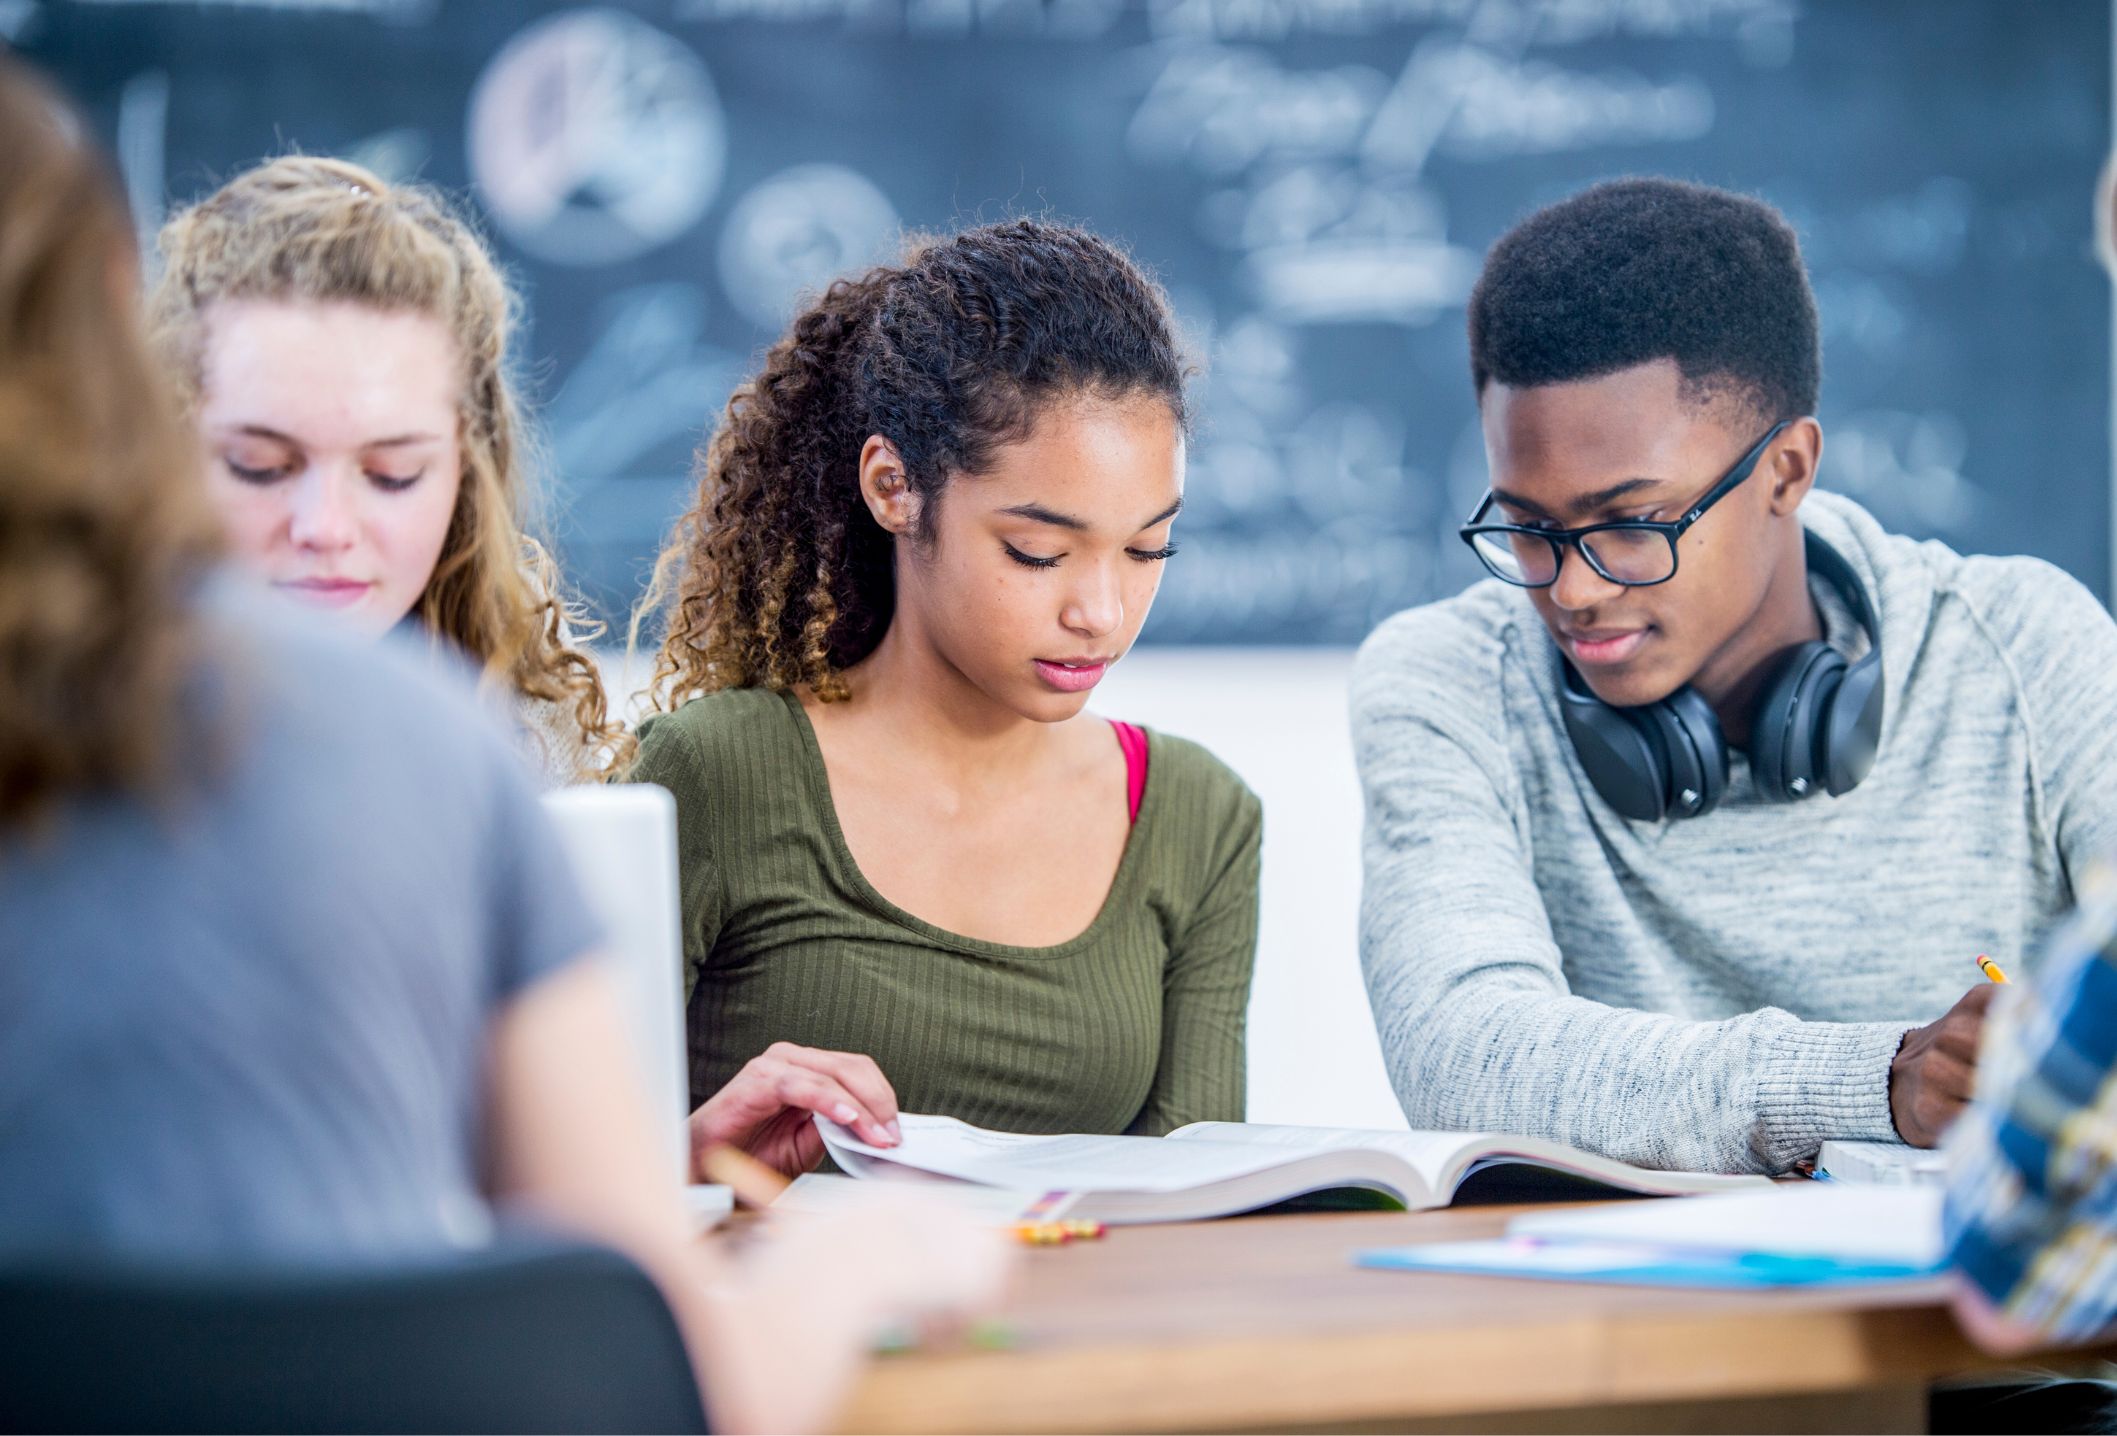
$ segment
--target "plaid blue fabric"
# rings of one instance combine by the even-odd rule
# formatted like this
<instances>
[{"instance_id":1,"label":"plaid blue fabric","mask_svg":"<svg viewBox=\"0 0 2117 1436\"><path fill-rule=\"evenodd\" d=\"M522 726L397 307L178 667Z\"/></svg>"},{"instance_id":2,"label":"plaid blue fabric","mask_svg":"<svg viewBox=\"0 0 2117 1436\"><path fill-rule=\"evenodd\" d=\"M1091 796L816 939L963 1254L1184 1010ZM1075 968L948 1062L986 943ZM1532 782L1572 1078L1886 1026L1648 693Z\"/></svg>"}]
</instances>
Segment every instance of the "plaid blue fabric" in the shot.
<instances>
[{"instance_id":1,"label":"plaid blue fabric","mask_svg":"<svg viewBox=\"0 0 2117 1436\"><path fill-rule=\"evenodd\" d=\"M1991 1015L1980 1056L1977 1099L1949 1139L1951 1174L1944 1215L1953 1262L2001 1311L2057 1340L2085 1339L2117 1321L2117 881L2105 871L2082 883L2082 905L2054 935L2035 983L2013 985Z\"/></svg>"}]
</instances>

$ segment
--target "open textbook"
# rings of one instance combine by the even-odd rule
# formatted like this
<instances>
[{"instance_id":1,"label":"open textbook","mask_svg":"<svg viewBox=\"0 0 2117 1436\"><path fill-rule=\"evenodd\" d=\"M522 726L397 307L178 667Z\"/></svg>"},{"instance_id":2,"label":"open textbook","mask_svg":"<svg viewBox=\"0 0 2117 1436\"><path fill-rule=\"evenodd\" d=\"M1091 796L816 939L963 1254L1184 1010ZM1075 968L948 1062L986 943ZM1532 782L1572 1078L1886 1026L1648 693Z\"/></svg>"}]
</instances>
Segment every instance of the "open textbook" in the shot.
<instances>
[{"instance_id":1,"label":"open textbook","mask_svg":"<svg viewBox=\"0 0 2117 1436\"><path fill-rule=\"evenodd\" d=\"M844 1173L866 1179L918 1174L1025 1193L1076 1193L1066 1215L1112 1223L1198 1220L1246 1212L1312 1194L1353 1189L1378 1193L1410 1209L1446 1206L1466 1180L1479 1172L1518 1164L1619 1191L1651 1195L1693 1194L1759 1184L1766 1179L1650 1171L1539 1139L1479 1134L1358 1130L1212 1122L1192 1124L1162 1138L1081 1135L1035 1136L987 1131L947 1117L903 1115L900 1147L871 1147L842 1126L816 1119L830 1154Z\"/></svg>"}]
</instances>

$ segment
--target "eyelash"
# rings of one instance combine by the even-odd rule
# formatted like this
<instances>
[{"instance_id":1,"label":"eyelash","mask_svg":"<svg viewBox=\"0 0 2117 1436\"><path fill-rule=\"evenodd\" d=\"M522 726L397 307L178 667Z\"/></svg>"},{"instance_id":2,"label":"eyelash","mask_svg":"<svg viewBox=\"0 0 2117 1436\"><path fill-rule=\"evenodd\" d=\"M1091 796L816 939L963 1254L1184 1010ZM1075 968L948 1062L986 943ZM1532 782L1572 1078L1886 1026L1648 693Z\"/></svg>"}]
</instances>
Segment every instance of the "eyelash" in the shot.
<instances>
[{"instance_id":1,"label":"eyelash","mask_svg":"<svg viewBox=\"0 0 2117 1436\"><path fill-rule=\"evenodd\" d=\"M231 460L223 460L227 468L239 481L260 486L271 484L286 476L286 469L257 469L240 465ZM423 469L404 478L368 472L366 477L382 491L395 493L407 490L420 480L424 473Z\"/></svg>"},{"instance_id":2,"label":"eyelash","mask_svg":"<svg viewBox=\"0 0 2117 1436\"><path fill-rule=\"evenodd\" d=\"M1039 557L1026 554L1003 542L1003 549L1012 560L1026 567L1039 570L1047 570L1055 567L1060 561L1059 557ZM1148 563L1165 561L1180 551L1174 544L1152 551L1126 550L1128 556L1140 562Z\"/></svg>"}]
</instances>

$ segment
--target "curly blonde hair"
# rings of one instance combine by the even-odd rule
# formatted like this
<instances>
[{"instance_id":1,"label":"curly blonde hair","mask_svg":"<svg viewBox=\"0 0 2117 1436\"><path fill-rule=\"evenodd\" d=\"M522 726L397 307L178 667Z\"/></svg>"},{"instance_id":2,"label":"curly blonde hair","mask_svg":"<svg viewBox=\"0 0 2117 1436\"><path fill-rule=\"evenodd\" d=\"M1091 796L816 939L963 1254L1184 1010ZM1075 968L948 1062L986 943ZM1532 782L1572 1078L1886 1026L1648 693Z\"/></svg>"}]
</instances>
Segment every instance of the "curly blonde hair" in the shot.
<instances>
[{"instance_id":1,"label":"curly blonde hair","mask_svg":"<svg viewBox=\"0 0 2117 1436\"><path fill-rule=\"evenodd\" d=\"M49 819L71 795L98 791L164 797L191 767L201 740L186 693L205 648L190 598L218 554L217 525L182 454L190 452L140 330L127 271L136 267L130 225L114 180L76 116L27 68L0 51L0 829L29 828Z\"/></svg>"},{"instance_id":2,"label":"curly blonde hair","mask_svg":"<svg viewBox=\"0 0 2117 1436\"><path fill-rule=\"evenodd\" d=\"M576 778L595 778L628 760L634 741L610 711L594 660L570 640L602 629L565 600L549 550L525 531L534 443L513 385L507 348L519 311L517 298L483 240L438 192L423 186L389 183L360 166L330 158L289 155L253 167L165 223L158 240L163 267L148 300L149 331L170 367L187 413L198 408L210 311L222 301L346 303L431 317L455 338L464 369L458 406L463 469L457 503L438 563L413 611L430 634L459 648L481 665L485 680L568 713L580 739L572 765Z\"/></svg>"},{"instance_id":3,"label":"curly blonde hair","mask_svg":"<svg viewBox=\"0 0 2117 1436\"><path fill-rule=\"evenodd\" d=\"M766 353L760 372L736 389L699 463L697 496L666 542L630 630L633 647L646 621L658 615L663 635L645 695L650 708L669 712L688 699L730 687L806 688L826 703L849 696L843 672L873 652L891 623L895 592L893 539L875 521L858 492L858 456L870 434L890 442L920 503L915 542L928 542L934 503L952 476L986 472L1000 446L1026 438L1045 404L1084 393L1106 398L1160 397L1184 423L1186 372L1166 295L1121 250L1085 229L1024 218L910 242L902 262L831 283Z\"/></svg>"}]
</instances>

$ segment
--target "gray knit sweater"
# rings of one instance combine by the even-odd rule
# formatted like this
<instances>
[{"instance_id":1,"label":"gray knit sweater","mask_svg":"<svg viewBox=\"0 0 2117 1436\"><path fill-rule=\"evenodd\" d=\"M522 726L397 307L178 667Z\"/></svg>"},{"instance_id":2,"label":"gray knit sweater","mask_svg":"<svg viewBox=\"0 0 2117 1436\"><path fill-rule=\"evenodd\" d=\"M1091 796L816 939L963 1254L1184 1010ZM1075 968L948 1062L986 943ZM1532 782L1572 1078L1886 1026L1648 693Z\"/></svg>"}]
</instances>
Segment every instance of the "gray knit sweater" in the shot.
<instances>
[{"instance_id":1,"label":"gray knit sweater","mask_svg":"<svg viewBox=\"0 0 2117 1436\"><path fill-rule=\"evenodd\" d=\"M1780 1171L1831 1138L1891 1139L1887 1070L1905 1029L1933 1020L1978 980L1977 953L2024 971L2040 930L2071 900L2071 876L2089 856L2117 845L2117 627L2085 588L2036 559L1973 557L1888 534L1850 500L1815 492L1801 516L1860 572L1881 612L1887 715L1876 767L1853 793L1784 805L1761 802L1738 752L1722 806L1702 819L1650 825L1621 818L1592 791L1558 719L1556 653L1525 594L1494 581L1389 620L1362 647L1352 686L1353 732L1366 801L1361 947L1365 976L1391 1078L1413 1126L1540 1135L1650 1166L1715 1171ZM1851 653L1867 646L1842 604L1814 583L1829 641Z\"/></svg>"}]
</instances>

